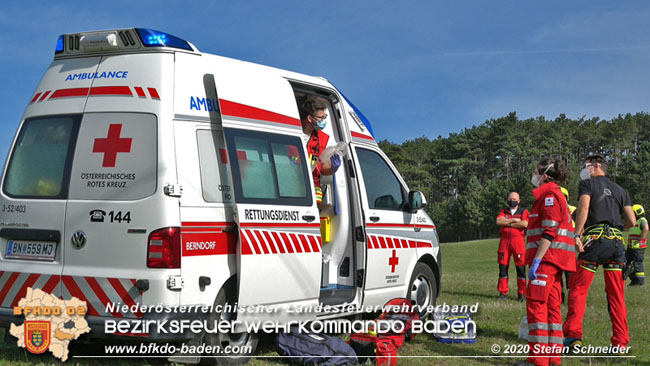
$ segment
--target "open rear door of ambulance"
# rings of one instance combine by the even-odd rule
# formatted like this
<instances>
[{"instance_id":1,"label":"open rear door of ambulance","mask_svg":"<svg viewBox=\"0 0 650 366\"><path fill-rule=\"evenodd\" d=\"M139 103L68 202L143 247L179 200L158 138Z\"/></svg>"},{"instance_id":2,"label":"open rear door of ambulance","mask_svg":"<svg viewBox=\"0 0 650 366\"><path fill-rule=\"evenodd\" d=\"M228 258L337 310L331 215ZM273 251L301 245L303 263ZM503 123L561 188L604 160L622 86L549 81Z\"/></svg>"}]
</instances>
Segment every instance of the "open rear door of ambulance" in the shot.
<instances>
[{"instance_id":1,"label":"open rear door of ambulance","mask_svg":"<svg viewBox=\"0 0 650 366\"><path fill-rule=\"evenodd\" d=\"M272 320L281 322L314 320L316 315L315 310L318 303L322 262L322 247L319 214L313 192L313 183L302 140L295 103L293 107L296 117L285 116L221 99L224 129L231 170L235 203L235 219L238 226L238 297L239 305L255 311L238 313L238 320L244 323L256 320ZM265 312L259 305L277 309L275 313ZM289 85L285 81L288 94L293 98Z\"/></svg>"}]
</instances>

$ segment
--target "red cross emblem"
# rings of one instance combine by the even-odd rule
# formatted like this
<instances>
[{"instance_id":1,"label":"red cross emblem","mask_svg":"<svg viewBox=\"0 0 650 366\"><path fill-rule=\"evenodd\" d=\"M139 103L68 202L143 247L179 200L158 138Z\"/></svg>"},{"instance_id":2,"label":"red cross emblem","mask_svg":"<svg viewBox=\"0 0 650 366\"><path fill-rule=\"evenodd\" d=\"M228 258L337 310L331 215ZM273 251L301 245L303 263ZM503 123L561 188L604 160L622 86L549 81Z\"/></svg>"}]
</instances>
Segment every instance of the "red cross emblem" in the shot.
<instances>
[{"instance_id":1,"label":"red cross emblem","mask_svg":"<svg viewBox=\"0 0 650 366\"><path fill-rule=\"evenodd\" d=\"M94 144L93 149L93 153L104 153L102 167L115 167L117 155L119 153L129 153L131 150L132 138L120 138L122 124L110 124L107 138L96 138Z\"/></svg>"},{"instance_id":2,"label":"red cross emblem","mask_svg":"<svg viewBox=\"0 0 650 366\"><path fill-rule=\"evenodd\" d=\"M391 266L391 272L395 272L395 268L398 264L399 263L399 259L396 255L396 250L393 250L392 257L389 258L389 266Z\"/></svg>"}]
</instances>

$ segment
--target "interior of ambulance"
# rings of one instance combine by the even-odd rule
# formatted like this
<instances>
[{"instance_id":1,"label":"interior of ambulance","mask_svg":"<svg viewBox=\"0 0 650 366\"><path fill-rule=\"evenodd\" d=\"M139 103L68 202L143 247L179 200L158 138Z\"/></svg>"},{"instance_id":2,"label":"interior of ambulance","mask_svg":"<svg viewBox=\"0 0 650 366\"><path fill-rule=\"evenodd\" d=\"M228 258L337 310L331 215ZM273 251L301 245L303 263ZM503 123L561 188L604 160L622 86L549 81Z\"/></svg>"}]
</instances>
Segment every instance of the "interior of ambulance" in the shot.
<instances>
[{"instance_id":1,"label":"interior of ambulance","mask_svg":"<svg viewBox=\"0 0 650 366\"><path fill-rule=\"evenodd\" d=\"M323 194L322 202L318 205L321 223L322 253L322 265L321 286L319 302L328 305L333 305L352 302L355 297L357 285L357 262L359 254L354 251L355 213L359 213L360 207L355 206L360 202L352 196L355 192L351 185L349 166L346 162L351 158L349 145L343 153L341 166L333 175L321 175L321 183ZM309 96L315 97L326 105L327 126L321 131L329 136L327 147L334 146L342 140L341 121L341 108L337 97L329 91L311 88L297 83L292 83L297 103L300 109L300 101ZM309 136L303 138L305 145Z\"/></svg>"}]
</instances>

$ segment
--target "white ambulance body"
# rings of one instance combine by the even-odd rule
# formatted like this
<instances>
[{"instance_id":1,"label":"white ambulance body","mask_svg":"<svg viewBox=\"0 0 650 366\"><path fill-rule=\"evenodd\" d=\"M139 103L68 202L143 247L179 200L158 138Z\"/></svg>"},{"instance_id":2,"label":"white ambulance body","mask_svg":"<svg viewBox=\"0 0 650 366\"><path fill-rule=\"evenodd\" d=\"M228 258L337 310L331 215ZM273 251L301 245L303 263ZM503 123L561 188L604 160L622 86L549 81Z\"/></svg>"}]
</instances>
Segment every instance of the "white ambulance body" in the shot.
<instances>
[{"instance_id":1,"label":"white ambulance body","mask_svg":"<svg viewBox=\"0 0 650 366\"><path fill-rule=\"evenodd\" d=\"M411 192L376 142L364 116L325 79L202 53L192 45L168 34L144 29L127 29L62 35L53 62L39 84L25 112L4 168L0 198L0 326L7 327L15 319L12 308L31 286L67 299L74 296L88 302L88 320L95 330L90 336L102 336L105 319L188 318L189 314L141 313L131 305L210 305L224 301L247 305L304 306L352 304L361 307L381 305L390 299L405 296L420 305L433 304L439 290L441 271L439 246L433 222L422 209L426 203L419 192ZM332 176L323 176L324 202L317 206L297 101L308 94L326 103L328 147L344 141L347 145L341 168ZM282 321L338 317L344 312L268 313ZM111 309L110 303L130 306L135 312ZM180 338L176 335L150 334L149 339ZM240 313L237 318L244 320L255 314Z\"/></svg>"}]
</instances>

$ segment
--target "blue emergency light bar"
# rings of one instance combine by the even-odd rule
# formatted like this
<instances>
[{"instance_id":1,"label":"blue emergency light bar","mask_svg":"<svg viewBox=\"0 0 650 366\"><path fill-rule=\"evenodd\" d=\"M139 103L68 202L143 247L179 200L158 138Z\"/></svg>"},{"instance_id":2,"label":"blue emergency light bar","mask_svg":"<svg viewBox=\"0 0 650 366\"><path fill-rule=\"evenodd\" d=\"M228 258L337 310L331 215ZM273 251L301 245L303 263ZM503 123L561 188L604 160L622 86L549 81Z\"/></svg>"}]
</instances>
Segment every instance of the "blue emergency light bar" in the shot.
<instances>
[{"instance_id":1,"label":"blue emergency light bar","mask_svg":"<svg viewBox=\"0 0 650 366\"><path fill-rule=\"evenodd\" d=\"M193 51L192 47L190 46L188 42L172 35L162 32L150 29L136 28L136 30L145 47L169 47L182 49L190 51Z\"/></svg>"},{"instance_id":2,"label":"blue emergency light bar","mask_svg":"<svg viewBox=\"0 0 650 366\"><path fill-rule=\"evenodd\" d=\"M60 35L57 42L56 46L55 53L62 53L64 50L64 36L62 35Z\"/></svg>"}]
</instances>

